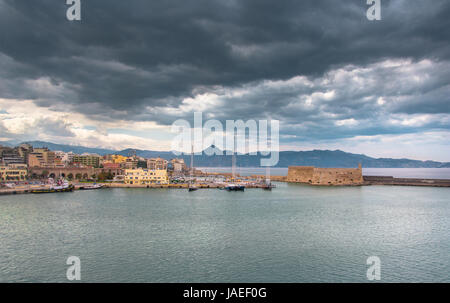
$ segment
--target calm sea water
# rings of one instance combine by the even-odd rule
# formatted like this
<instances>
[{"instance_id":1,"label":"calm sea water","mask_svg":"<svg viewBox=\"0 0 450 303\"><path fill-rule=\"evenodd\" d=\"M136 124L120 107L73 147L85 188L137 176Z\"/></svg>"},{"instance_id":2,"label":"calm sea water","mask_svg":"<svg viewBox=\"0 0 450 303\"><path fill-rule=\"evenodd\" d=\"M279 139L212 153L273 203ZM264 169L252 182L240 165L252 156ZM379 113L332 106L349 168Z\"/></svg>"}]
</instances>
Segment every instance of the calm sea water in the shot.
<instances>
[{"instance_id":1,"label":"calm sea water","mask_svg":"<svg viewBox=\"0 0 450 303\"><path fill-rule=\"evenodd\" d=\"M398 178L418 178L441 179L450 179L450 168L363 168L363 175L370 176L392 176ZM265 168L243 168L237 168L237 173L243 176L248 176L256 174L263 175L267 172ZM231 168L229 167L213 168L210 167L206 168L198 168L206 172L212 172L231 173ZM286 176L288 173L288 168L270 168L271 175L278 176Z\"/></svg>"},{"instance_id":2,"label":"calm sea water","mask_svg":"<svg viewBox=\"0 0 450 303\"><path fill-rule=\"evenodd\" d=\"M366 261L369 256L378 256L382 263L381 282L450 282L450 188L392 187L388 186L350 187L312 187L304 185L279 184L271 193L260 189L249 189L244 192L229 192L211 189L189 193L185 190L145 189L111 189L42 195L0 196L0 282L66 282L66 258L73 255L81 258L81 279L85 282L366 282Z\"/></svg>"}]
</instances>

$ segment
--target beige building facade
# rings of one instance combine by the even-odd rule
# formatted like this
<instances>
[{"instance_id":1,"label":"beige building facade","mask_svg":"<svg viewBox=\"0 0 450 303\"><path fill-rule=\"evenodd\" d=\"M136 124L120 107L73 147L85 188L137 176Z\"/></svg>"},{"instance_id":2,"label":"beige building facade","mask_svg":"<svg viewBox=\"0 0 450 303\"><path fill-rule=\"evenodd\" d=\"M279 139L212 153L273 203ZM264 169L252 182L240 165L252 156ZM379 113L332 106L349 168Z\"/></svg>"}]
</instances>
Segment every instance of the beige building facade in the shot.
<instances>
[{"instance_id":1,"label":"beige building facade","mask_svg":"<svg viewBox=\"0 0 450 303\"><path fill-rule=\"evenodd\" d=\"M169 182L167 170L155 170L139 168L137 169L126 169L125 172L124 182L127 184L141 185L152 184L168 184Z\"/></svg>"},{"instance_id":2,"label":"beige building facade","mask_svg":"<svg viewBox=\"0 0 450 303\"><path fill-rule=\"evenodd\" d=\"M147 160L147 168L153 170L166 170L167 168L168 161L162 158L152 158Z\"/></svg>"},{"instance_id":3,"label":"beige building facade","mask_svg":"<svg viewBox=\"0 0 450 303\"><path fill-rule=\"evenodd\" d=\"M16 181L25 180L27 176L27 170L25 167L13 166L0 166L0 181Z\"/></svg>"}]
</instances>

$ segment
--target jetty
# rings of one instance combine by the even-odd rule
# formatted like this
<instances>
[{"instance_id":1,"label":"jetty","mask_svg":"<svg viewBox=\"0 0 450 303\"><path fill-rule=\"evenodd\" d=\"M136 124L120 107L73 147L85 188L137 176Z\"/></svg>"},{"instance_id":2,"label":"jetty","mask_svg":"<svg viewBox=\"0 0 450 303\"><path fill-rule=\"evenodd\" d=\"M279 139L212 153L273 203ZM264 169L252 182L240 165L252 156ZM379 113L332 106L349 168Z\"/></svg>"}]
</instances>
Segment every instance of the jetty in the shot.
<instances>
[{"instance_id":1,"label":"jetty","mask_svg":"<svg viewBox=\"0 0 450 303\"><path fill-rule=\"evenodd\" d=\"M432 179L410 178L395 178L392 176L363 176L364 181L364 185L381 185L404 186L418 186L439 187L450 187L450 179Z\"/></svg>"}]
</instances>

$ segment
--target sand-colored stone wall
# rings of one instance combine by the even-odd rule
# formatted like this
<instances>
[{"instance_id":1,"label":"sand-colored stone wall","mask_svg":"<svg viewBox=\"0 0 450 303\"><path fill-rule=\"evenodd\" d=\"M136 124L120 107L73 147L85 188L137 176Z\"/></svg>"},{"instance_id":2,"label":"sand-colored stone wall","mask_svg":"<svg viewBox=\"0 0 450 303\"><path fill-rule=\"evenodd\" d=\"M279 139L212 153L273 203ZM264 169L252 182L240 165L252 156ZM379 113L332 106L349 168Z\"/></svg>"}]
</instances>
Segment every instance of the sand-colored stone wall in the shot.
<instances>
[{"instance_id":1,"label":"sand-colored stone wall","mask_svg":"<svg viewBox=\"0 0 450 303\"><path fill-rule=\"evenodd\" d=\"M362 167L354 168L327 168L305 167L298 167L289 167L287 181L290 182L301 183L305 183L315 185L328 185L332 186L337 185L362 185L364 181L362 175Z\"/></svg>"},{"instance_id":2,"label":"sand-colored stone wall","mask_svg":"<svg viewBox=\"0 0 450 303\"><path fill-rule=\"evenodd\" d=\"M313 178L315 168L311 166L289 166L288 171L287 182L309 183L311 183Z\"/></svg>"}]
</instances>

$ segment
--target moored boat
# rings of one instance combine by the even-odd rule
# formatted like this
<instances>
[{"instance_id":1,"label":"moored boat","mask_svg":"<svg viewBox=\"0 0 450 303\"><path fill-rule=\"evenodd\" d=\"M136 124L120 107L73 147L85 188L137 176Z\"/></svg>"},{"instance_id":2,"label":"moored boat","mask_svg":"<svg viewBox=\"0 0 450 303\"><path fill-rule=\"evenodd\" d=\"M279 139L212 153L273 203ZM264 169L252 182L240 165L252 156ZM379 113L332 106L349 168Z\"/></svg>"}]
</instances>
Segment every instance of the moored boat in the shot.
<instances>
[{"instance_id":1,"label":"moored boat","mask_svg":"<svg viewBox=\"0 0 450 303\"><path fill-rule=\"evenodd\" d=\"M102 184L92 184L94 185L90 185L79 187L80 190L93 190L100 189L104 187Z\"/></svg>"},{"instance_id":2,"label":"moored boat","mask_svg":"<svg viewBox=\"0 0 450 303\"><path fill-rule=\"evenodd\" d=\"M242 185L230 184L224 188L228 191L243 191L245 190L245 186Z\"/></svg>"},{"instance_id":3,"label":"moored boat","mask_svg":"<svg viewBox=\"0 0 450 303\"><path fill-rule=\"evenodd\" d=\"M53 184L48 188L34 189L29 192L32 193L38 194L42 193L46 193L65 192L71 192L74 190L74 186L71 184L70 184L65 180L59 180L54 186Z\"/></svg>"},{"instance_id":4,"label":"moored boat","mask_svg":"<svg viewBox=\"0 0 450 303\"><path fill-rule=\"evenodd\" d=\"M67 192L71 192L74 190L74 186L73 185L69 185L66 187L53 187L40 189L36 189L29 191L32 193L38 194L43 193L48 193Z\"/></svg>"},{"instance_id":5,"label":"moored boat","mask_svg":"<svg viewBox=\"0 0 450 303\"><path fill-rule=\"evenodd\" d=\"M272 188L276 188L274 187L276 186L270 183L266 184L268 183L264 184L261 188L264 190L272 190Z\"/></svg>"}]
</instances>

